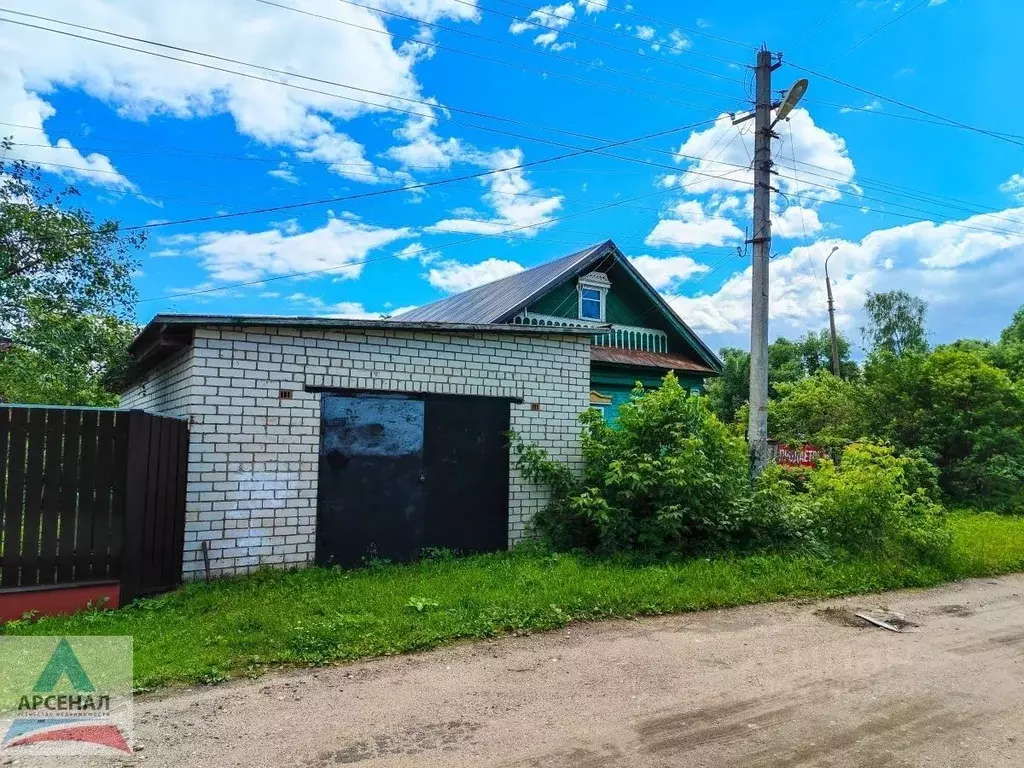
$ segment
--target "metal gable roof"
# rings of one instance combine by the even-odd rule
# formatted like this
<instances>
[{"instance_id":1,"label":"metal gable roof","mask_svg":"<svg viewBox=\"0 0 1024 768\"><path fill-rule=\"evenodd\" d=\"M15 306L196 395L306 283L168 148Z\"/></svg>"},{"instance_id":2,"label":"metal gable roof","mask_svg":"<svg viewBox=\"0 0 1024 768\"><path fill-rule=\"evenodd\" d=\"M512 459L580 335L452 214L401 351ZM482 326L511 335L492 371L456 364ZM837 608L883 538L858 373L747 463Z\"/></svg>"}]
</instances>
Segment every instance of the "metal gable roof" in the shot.
<instances>
[{"instance_id":1,"label":"metal gable roof","mask_svg":"<svg viewBox=\"0 0 1024 768\"><path fill-rule=\"evenodd\" d=\"M514 314L527 306L570 276L581 273L611 254L633 278L653 302L714 372L720 372L724 365L714 352L682 319L619 250L611 239L561 258L409 311L393 318L399 321L453 323L506 323Z\"/></svg>"},{"instance_id":2,"label":"metal gable roof","mask_svg":"<svg viewBox=\"0 0 1024 768\"><path fill-rule=\"evenodd\" d=\"M395 320L421 322L495 323L503 321L512 313L559 282L568 274L600 256L612 245L610 240L564 257L417 308L396 316Z\"/></svg>"}]
</instances>

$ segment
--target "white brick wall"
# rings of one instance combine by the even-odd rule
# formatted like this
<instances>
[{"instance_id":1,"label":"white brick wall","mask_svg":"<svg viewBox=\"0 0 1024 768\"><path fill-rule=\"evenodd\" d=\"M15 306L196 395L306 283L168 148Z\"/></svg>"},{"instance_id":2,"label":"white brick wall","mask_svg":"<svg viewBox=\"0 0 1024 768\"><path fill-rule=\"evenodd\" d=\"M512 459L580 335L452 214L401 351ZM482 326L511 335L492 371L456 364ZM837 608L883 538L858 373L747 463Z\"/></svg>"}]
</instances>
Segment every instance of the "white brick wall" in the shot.
<instances>
[{"instance_id":1,"label":"white brick wall","mask_svg":"<svg viewBox=\"0 0 1024 768\"><path fill-rule=\"evenodd\" d=\"M168 360L162 363L149 373L144 380L134 385L121 396L121 407L145 410L173 416L186 417L189 412L193 349L187 347Z\"/></svg>"},{"instance_id":2,"label":"white brick wall","mask_svg":"<svg viewBox=\"0 0 1024 768\"><path fill-rule=\"evenodd\" d=\"M208 542L212 571L218 575L245 572L261 565L288 566L312 562L315 549L320 410L320 394L305 391L305 387L418 392L522 398L524 402L511 404L511 428L526 441L540 445L553 456L579 467L580 461L578 416L589 404L589 340L579 337L382 330L320 331L310 329L197 327L192 350L160 366L143 384L125 395L124 406L149 408L191 416L184 566L186 579L203 572L202 541ZM533 514L545 503L545 491L526 482L512 465L510 469L510 542L523 538ZM279 399L280 390L292 390L293 399Z\"/></svg>"}]
</instances>

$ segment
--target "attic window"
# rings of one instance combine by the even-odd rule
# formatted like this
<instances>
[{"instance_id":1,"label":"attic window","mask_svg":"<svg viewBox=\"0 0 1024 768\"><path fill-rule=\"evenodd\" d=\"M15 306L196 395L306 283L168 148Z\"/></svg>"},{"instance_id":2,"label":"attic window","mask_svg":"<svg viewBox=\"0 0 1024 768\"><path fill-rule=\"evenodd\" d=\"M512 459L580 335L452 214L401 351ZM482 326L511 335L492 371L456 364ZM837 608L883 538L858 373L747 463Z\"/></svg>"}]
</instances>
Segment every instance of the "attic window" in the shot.
<instances>
[{"instance_id":1,"label":"attic window","mask_svg":"<svg viewBox=\"0 0 1024 768\"><path fill-rule=\"evenodd\" d=\"M581 288L580 295L580 304L579 315L581 319L588 319L601 320L603 315L603 300L602 292L597 289L589 288Z\"/></svg>"},{"instance_id":2,"label":"attic window","mask_svg":"<svg viewBox=\"0 0 1024 768\"><path fill-rule=\"evenodd\" d=\"M601 321L605 321L605 301L610 285L607 275L599 272L593 272L579 278L578 285L579 298L578 311L578 318L583 319Z\"/></svg>"}]
</instances>

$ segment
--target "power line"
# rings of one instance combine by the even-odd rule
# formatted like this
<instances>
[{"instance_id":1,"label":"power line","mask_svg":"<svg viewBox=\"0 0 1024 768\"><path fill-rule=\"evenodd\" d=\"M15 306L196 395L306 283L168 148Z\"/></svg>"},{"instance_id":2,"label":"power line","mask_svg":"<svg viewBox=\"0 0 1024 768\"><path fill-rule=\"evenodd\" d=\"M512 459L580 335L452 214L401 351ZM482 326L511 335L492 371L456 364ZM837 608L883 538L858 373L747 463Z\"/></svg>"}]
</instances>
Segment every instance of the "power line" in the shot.
<instances>
[{"instance_id":1,"label":"power line","mask_svg":"<svg viewBox=\"0 0 1024 768\"><path fill-rule=\"evenodd\" d=\"M410 42L427 47L467 56L518 69L537 73L546 76L552 76L589 85L651 98L662 98L642 92L555 71L540 69L517 62L512 62L487 55L395 33L386 29L377 29L345 20L308 11L279 3L272 0L254 0L262 4L381 35ZM600 69L632 79L643 80L666 86L724 98L728 97L702 89L610 67L603 64L593 64L544 49L522 46L511 42L429 22L423 22L409 16L364 5L352 0L338 0L348 4L397 18L458 34L463 34L493 44L501 45L532 54L549 56L592 69ZM670 102L701 109L707 107L673 99L665 98Z\"/></svg>"},{"instance_id":2,"label":"power line","mask_svg":"<svg viewBox=\"0 0 1024 768\"><path fill-rule=\"evenodd\" d=\"M689 34L701 36L740 47L750 50L756 50L757 46L709 33L703 30L694 29L681 26L674 22L644 14L627 7L613 6L609 3L599 2L595 0L587 0L586 4L606 10L611 10L623 15L632 16L656 23L671 26Z\"/></svg>"},{"instance_id":3,"label":"power line","mask_svg":"<svg viewBox=\"0 0 1024 768\"><path fill-rule=\"evenodd\" d=\"M793 162L794 178L794 184L799 194L800 189L799 183L796 179L797 170L796 149L793 131L791 121L788 125L790 137L790 145ZM803 206L799 204L797 207L800 219L805 249L809 249L809 245ZM817 273L810 255L806 254L809 262L814 273L813 277L809 272L807 276L811 277L819 291L821 291L820 278ZM803 265L806 274L806 264Z\"/></svg>"},{"instance_id":4,"label":"power line","mask_svg":"<svg viewBox=\"0 0 1024 768\"><path fill-rule=\"evenodd\" d=\"M482 234L443 245L429 250L434 251L442 251L446 248L465 243L478 241L487 237L504 236L514 232L546 226L571 218L622 206L636 201L666 194L673 191L671 187L625 200L605 203L589 210L567 214L537 223L510 228L500 232ZM226 285L167 296L141 300L146 302L199 294L218 292L230 289L295 277L301 277L397 257L391 255L314 270L277 276L270 278ZM719 153L719 155L728 148L728 143ZM711 149L704 155L710 154ZM730 143L736 139L735 135Z\"/></svg>"},{"instance_id":5,"label":"power line","mask_svg":"<svg viewBox=\"0 0 1024 768\"><path fill-rule=\"evenodd\" d=\"M882 100L953 126L992 137L1020 146L1024 146L1024 142L1013 140L1009 135L973 126L912 105L856 85L851 84L813 69L789 62L786 63L798 70L841 86L846 87L877 99Z\"/></svg>"},{"instance_id":6,"label":"power line","mask_svg":"<svg viewBox=\"0 0 1024 768\"><path fill-rule=\"evenodd\" d=\"M394 254L312 270L275 276L268 278L223 285L216 287L140 300L139 303L179 298L185 296L210 293L297 277L303 277L390 259L397 258ZM516 226L494 233L481 234L448 243L428 250L441 252L450 247L476 241L489 237L502 236L524 230L545 226L572 218L614 208L626 203L659 195L665 194L670 190L657 190L657 191L625 200L605 204L587 210L567 214L537 223Z\"/></svg>"},{"instance_id":7,"label":"power line","mask_svg":"<svg viewBox=\"0 0 1024 768\"><path fill-rule=\"evenodd\" d=\"M682 169L662 163L658 163L637 158L631 158L602 151L600 147L591 150L595 154L638 164L720 180L727 180L739 184L750 185L741 179L730 178L729 174L749 171L749 167L717 160L708 161L736 168L723 176L711 174L690 168ZM963 210L978 215L988 215L1015 225L1021 224L1017 220L990 214L967 207L940 202L927 197L903 194L886 189L882 185L879 190L887 194ZM941 219L944 215L935 211L915 207L885 199L865 195L861 192L856 195L863 200L882 203L923 214L931 218ZM945 222L950 225L972 230L1012 236L1021 236L1021 233L1003 229L980 227L953 222ZM86 172L119 175L116 171L99 170L42 161L32 161L38 164ZM189 202L202 202L208 204L224 205L221 203L211 203L207 201L193 201L183 198L157 194L143 195L136 192L124 190L138 197L148 197ZM836 201L797 194L788 196L821 204L834 205L844 205ZM525 197L546 198L551 196L527 192L507 193L498 191L494 193L515 197ZM828 175L809 171L802 171L806 175L815 176L841 184L845 181ZM805 184L812 187L828 190L835 190L835 185L820 184L803 179ZM580 149L573 145L539 139L541 142L565 148ZM798 187L799 177L772 172L779 178L793 181ZM163 180L175 183L189 184L206 187L211 186L187 181ZM380 178L372 174L361 174L349 172L348 176L364 176L372 178ZM861 179L862 184L870 188L879 184L872 185L865 179ZM414 190L418 186L406 186L398 190ZM800 162L800 165L819 168L824 167ZM479 178L478 174L458 178L460 180L467 178ZM702 162L703 158L692 157L694 161ZM294 204L299 208L305 204ZM444 182L445 183L458 183L458 181ZM905 217L918 221L915 217ZM693 156L681 156L689 159ZM859 208L861 206L845 206Z\"/></svg>"},{"instance_id":8,"label":"power line","mask_svg":"<svg viewBox=\"0 0 1024 768\"><path fill-rule=\"evenodd\" d=\"M246 210L237 212L211 215L121 228L121 231L132 231L234 218L251 215L270 213L331 204L438 186L529 168L569 158L598 152L609 147L620 146L687 130L714 120L706 120L697 123L665 130L592 148L586 148L538 160L521 163L501 168L400 187L394 187L351 195Z\"/></svg>"},{"instance_id":9,"label":"power line","mask_svg":"<svg viewBox=\"0 0 1024 768\"><path fill-rule=\"evenodd\" d=\"M566 27L556 29L534 22L509 14L465 0L452 0L456 3L486 11L495 15L530 25L539 31L556 31L561 35L597 43L607 47L607 43L566 30L568 24L576 20L575 16L563 16L554 12L509 0L501 0L504 4L530 11L530 15L536 14L567 22ZM732 60L697 51L693 51L683 48L676 48L681 53L685 53L732 65L740 65ZM698 69L670 60L663 60L668 64L711 76L738 82L735 78L727 78L718 74ZM638 38L631 34L614 29L601 29L602 32L626 38L635 43ZM619 50L634 55L645 56L632 49L613 47L613 50ZM344 3L349 0L339 0Z\"/></svg>"},{"instance_id":10,"label":"power line","mask_svg":"<svg viewBox=\"0 0 1024 768\"><path fill-rule=\"evenodd\" d=\"M410 113L422 117L433 117L434 109L447 109L473 115L515 123L515 120L499 118L483 113L436 104L428 101L410 98L281 69L139 37L44 16L15 11L0 6L0 11L144 44L219 61L252 68L278 75L356 91L395 100L425 105L431 108L431 114L416 112ZM476 54L467 54L472 56L555 76L589 85L594 85L648 99L656 99L702 110L711 109L707 106L695 104L619 86L599 83L563 73L540 70L519 64L514 64ZM4 22L41 30L168 59L185 62L215 70L243 76L255 77L250 74L181 59L68 32L9 19L0 19ZM325 94L394 111L404 111L385 104L376 104L333 94ZM296 87L293 83L286 86Z\"/></svg>"},{"instance_id":11,"label":"power line","mask_svg":"<svg viewBox=\"0 0 1024 768\"><path fill-rule=\"evenodd\" d=\"M535 53L549 55L562 60L572 61L587 67L607 68L602 65L597 65L571 57L562 56L552 51L519 45L510 41L488 37L457 28L440 25L390 11L352 0L337 0L342 3L392 17L454 33L476 38L489 42ZM599 40L562 29L556 30L531 22L524 22L541 30L556 31L561 35L595 43L607 48L643 58L648 63L651 58L632 49L628 49L617 46L611 46L605 41ZM716 78L735 82L735 79L675 61L665 60L668 65ZM518 21L523 21L513 15L460 0L452 0L478 10L486 10L494 15ZM729 64L737 63L729 60L701 54ZM563 20L572 20L546 12L545 15L551 15ZM619 34L616 30L601 30L601 31ZM720 97L722 94L710 94ZM257 0L258 3L266 0ZM687 88L691 90L699 89Z\"/></svg>"},{"instance_id":12,"label":"power line","mask_svg":"<svg viewBox=\"0 0 1024 768\"><path fill-rule=\"evenodd\" d=\"M921 0L920 2L896 17L876 29L856 43L850 48L831 59L826 66L831 66L831 64L847 55L889 27L893 25L933 0Z\"/></svg>"},{"instance_id":13,"label":"power line","mask_svg":"<svg viewBox=\"0 0 1024 768\"><path fill-rule=\"evenodd\" d=\"M238 72L231 70L226 70L206 64L173 57L169 57L155 52L124 46L108 41L99 40L78 35L60 30L56 30L7 19L0 19L0 21L5 21L12 23L70 36L88 40L102 44L109 45L155 56L162 58L169 58L173 60L198 66L221 71L225 71L242 76L273 83L287 87L293 87L302 90L309 90L302 86L299 86L293 83L286 83L253 75L250 73ZM469 125L472 127L484 130L513 136L517 138L562 146L566 145L548 141L537 137L527 136L485 126L470 124L455 120L452 118L446 118L455 122ZM519 123L524 121L518 121L508 118L481 113L454 107L446 107L452 111L456 111L483 116L489 119L501 120L515 123ZM337 83L331 83L331 81L323 81L316 78L312 78L308 76L291 73L282 72L282 74L324 82L346 88L352 88L356 90L364 91L368 90ZM376 95L380 95L386 98L396 98L423 104L433 109L437 106L428 102L420 101L396 96L392 94L370 91ZM651 165L658 167L668 167L661 164L645 163L635 158L626 158L621 156L608 153L601 153L607 156L623 160ZM600 138L577 133L550 128L544 128L548 130L556 131L583 138L590 140L600 140ZM406 111L393 106L387 105L376 104L369 102L372 106L376 106L385 109L389 109L395 111ZM796 67L836 82L841 82L820 73L814 72L801 67ZM350 98L336 94L332 94L321 91L314 91L319 93L344 99ZM209 54L205 54L200 52L188 51L197 55L208 56L214 58L223 58ZM672 154L674 153L663 150L648 148L651 151ZM245 66L261 67L259 65L254 65L243 62L237 62ZM423 117L423 113L413 112L409 113ZM871 95L882 98L886 98L876 94L871 94L871 92L866 92ZM165 45L156 42L151 44L164 46ZM166 46L167 47L178 49L175 46ZM926 212L930 215L935 215L930 212ZM907 107L908 105L903 105L899 102L895 102ZM55 23L67 23L58 21ZM676 155L682 158L686 156ZM80 25L71 25L75 27ZM144 40L141 42L150 42ZM672 170L678 170L673 167ZM360 101L354 99L349 100ZM849 84L841 83L845 85Z\"/></svg>"},{"instance_id":14,"label":"power line","mask_svg":"<svg viewBox=\"0 0 1024 768\"><path fill-rule=\"evenodd\" d=\"M847 7L852 4L855 0L844 0L838 7L812 27L808 31L792 44L793 49L800 44L837 15Z\"/></svg>"},{"instance_id":15,"label":"power line","mask_svg":"<svg viewBox=\"0 0 1024 768\"><path fill-rule=\"evenodd\" d=\"M289 87L293 87L302 90L310 90L292 83L283 83L279 81L264 78L248 73L243 73L230 70L226 70L210 65L183 59L179 59L154 52L125 46L107 41L90 38L61 30L56 30L44 27L39 27L35 25L8 19L0 19L0 21L4 21L15 24L39 29L44 31L48 31L77 38L88 40L102 44L109 45L115 47L122 48L162 58L169 58L172 60L221 71L225 71L245 77L250 77L259 80ZM601 148L595 148L593 151L597 154L599 154L626 161L657 167L669 169L676 173L679 169L673 166L669 166L664 164L646 161L636 158L625 157L601 151ZM472 126L485 130L489 130L509 135L517 136L519 138L560 146L573 146L538 138L519 135L508 132L490 128L483 126ZM390 106L377 104L372 105L385 109L391 109L397 111L405 111L398 108ZM904 207L913 210L917 210L931 216L935 216L935 213L930 211L921 211L921 209L914 209L907 206L900 206L897 203L898 207ZM340 95L327 93L322 91L317 92L343 99L349 98ZM826 185L815 184L811 183L811 186L815 186L827 189L832 189ZM697 171L689 170L686 172L698 175L708 175ZM420 188L417 186L408 186L400 189L407 189L405 190ZM716 121L709 120L695 125L702 125ZM884 202L892 205L891 201L882 200L878 202ZM493 119L507 119L505 118L493 118L493 116L487 116ZM834 78L822 75L828 79L834 80ZM594 137L588 137L584 134L577 134L589 138L596 138ZM426 103L433 108L437 105ZM1016 235L1018 233L1007 233L1003 232L1003 234L1012 234ZM420 113L414 113L415 115L424 116ZM819 75L819 73L812 72L812 74ZM379 192L367 194L381 194ZM863 196L867 199L873 199L866 196ZM381 94L385 96L391 96L388 94ZM664 151L662 150L652 150L650 151ZM831 203L835 201L823 201ZM333 202L333 199L326 202ZM353 87L351 86L341 86L344 87ZM455 111L455 108L449 108ZM364 89L355 89L358 90L366 90ZM459 110L462 111L469 111L467 110ZM958 225L961 226L968 226L966 225ZM281 208L274 208L276 210Z\"/></svg>"},{"instance_id":16,"label":"power line","mask_svg":"<svg viewBox=\"0 0 1024 768\"><path fill-rule=\"evenodd\" d=\"M736 169L728 172L724 175L716 175L690 169L681 169L665 164L634 158L629 158L605 152L598 147L583 151L668 170L679 171L716 180L724 180L748 186L751 184L740 179L731 178L730 174L750 171L747 166L713 160L709 162L730 166ZM341 198L334 198L330 200L305 203L286 204L268 209L259 209L257 213L268 212L305 207L322 203L327 203L373 196L396 191L405 191L414 190L424 186L432 186L442 184L452 184L503 171L491 171L475 174L471 174L448 180L442 180L397 188L393 188ZM933 211L915 207L885 199L864 195L862 192L856 195L860 199L897 207L923 214L931 218L926 220L891 212L888 213L910 219L914 221L929 221L943 218L943 214ZM955 222L947 221L948 225L970 230L1017 237L1024 237L1024 233L991 227L982 227ZM855 208L860 207L818 197L789 193L788 196L821 204ZM204 221L210 218L227 218L248 214L244 212L221 214L213 217L202 217L192 220L185 220L184 224L194 221ZM517 193L499 193L514 197L523 196L527 197L546 198L551 196L525 192ZM835 186L812 182L804 179L803 183L809 186L826 190L834 190ZM800 180L798 176L789 176L773 171L774 176L794 182L798 189ZM140 227L125 228L125 232L134 229L161 226L166 226L184 222L162 222L157 224ZM41 163L41 164L85 170L98 173L117 173L105 171L95 171L52 163ZM805 174L822 177L837 182L842 181L822 174L804 171ZM1021 222L1003 217L992 216L1016 225ZM575 147L557 142L545 142L558 146L579 149ZM905 197L912 197L907 195L901 195L882 189L885 193ZM704 158L695 158L698 162L702 162ZM160 195L151 195L151 197L160 198ZM922 198L915 199L923 199L927 202L935 202ZM687 130L689 126L677 130ZM523 167L532 165L526 162ZM534 163L548 162L543 160ZM511 168L505 170L514 170L518 168ZM581 153L571 153L567 156ZM165 199L175 199L166 196ZM978 215L991 215L981 213Z\"/></svg>"},{"instance_id":17,"label":"power line","mask_svg":"<svg viewBox=\"0 0 1024 768\"><path fill-rule=\"evenodd\" d=\"M61 131L62 134L120 142L157 148L158 152L146 153L116 148L89 146L57 146L16 142L15 146L82 152L108 152L112 150L121 154L137 154L166 155L168 151L224 159L278 165L280 161L276 159L214 153L163 144L141 142L89 134ZM858 175L857 185L908 199L921 201L974 214L997 214L1001 211L994 207L907 187ZM828 172L823 174L804 170L805 174L844 184L847 180L836 176L834 171L824 166L797 160L797 164L804 168L813 168ZM43 161L33 161L43 165L92 173L109 173L117 175L116 171L105 171ZM629 173L623 169L575 169L559 168L558 173ZM645 147L649 151L692 160L700 159L667 150ZM212 203L149 193L148 197L223 205L225 203ZM42 128L0 121L2 125L45 133ZM403 165L406 169L446 170L447 166L431 166ZM360 176L379 180L379 174L346 172L345 177ZM359 168L368 167L368 163L333 163L332 165ZM147 177L151 180L185 184L190 182L152 177ZM1003 216L992 215L997 219L1016 225L1020 221ZM512 196L548 197L527 193L499 193ZM750 167L719 161L716 156L715 162L737 168ZM597 140L608 141L601 137L588 137ZM723 133L715 146L728 134ZM557 142L557 146L569 146ZM542 139L536 139L542 143L547 143ZM630 162L638 162L630 157ZM224 185L217 185L218 190Z\"/></svg>"},{"instance_id":18,"label":"power line","mask_svg":"<svg viewBox=\"0 0 1024 768\"><path fill-rule=\"evenodd\" d=\"M800 103L834 107L841 110L857 112L882 117L898 119L951 128L960 127L946 120L936 120L905 114L881 111L871 107L859 107L851 105L815 99L803 98ZM1002 131L990 131L999 136L1020 139L1024 140L1024 134L1018 134Z\"/></svg>"}]
</instances>

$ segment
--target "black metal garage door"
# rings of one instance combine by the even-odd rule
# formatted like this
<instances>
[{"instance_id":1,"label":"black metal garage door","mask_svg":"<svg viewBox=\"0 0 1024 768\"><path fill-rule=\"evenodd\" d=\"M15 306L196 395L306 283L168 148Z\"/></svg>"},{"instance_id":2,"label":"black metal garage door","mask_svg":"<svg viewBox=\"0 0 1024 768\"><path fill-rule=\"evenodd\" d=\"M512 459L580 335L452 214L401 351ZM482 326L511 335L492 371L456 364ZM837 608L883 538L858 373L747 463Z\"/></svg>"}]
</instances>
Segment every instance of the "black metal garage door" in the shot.
<instances>
[{"instance_id":1,"label":"black metal garage door","mask_svg":"<svg viewBox=\"0 0 1024 768\"><path fill-rule=\"evenodd\" d=\"M317 563L355 565L368 556L403 562L416 558L425 547L442 547L466 553L505 549L508 537L509 401L479 397L356 395L322 394L321 436L318 501Z\"/></svg>"}]
</instances>

